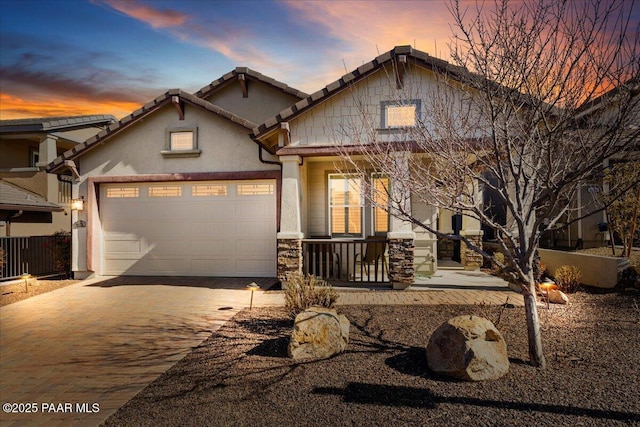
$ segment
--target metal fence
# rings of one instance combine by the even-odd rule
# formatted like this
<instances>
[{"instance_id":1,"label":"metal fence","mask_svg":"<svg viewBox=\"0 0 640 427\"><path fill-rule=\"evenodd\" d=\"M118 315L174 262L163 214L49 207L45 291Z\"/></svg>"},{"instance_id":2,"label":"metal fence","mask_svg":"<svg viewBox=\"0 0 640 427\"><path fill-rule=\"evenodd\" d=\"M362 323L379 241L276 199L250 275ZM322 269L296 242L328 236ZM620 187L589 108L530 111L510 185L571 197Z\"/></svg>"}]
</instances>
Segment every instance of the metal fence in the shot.
<instances>
[{"instance_id":1,"label":"metal fence","mask_svg":"<svg viewBox=\"0 0 640 427\"><path fill-rule=\"evenodd\" d=\"M369 237L363 240L308 239L303 239L303 272L324 278L330 281L380 283L389 282L388 259L387 251L388 245L386 238Z\"/></svg>"},{"instance_id":2,"label":"metal fence","mask_svg":"<svg viewBox=\"0 0 640 427\"><path fill-rule=\"evenodd\" d=\"M68 262L70 255L69 235L62 235L21 237L0 237L0 247L4 252L4 265L0 270L0 280L5 280L17 278L26 273L35 276L40 276L58 274L67 274L69 269Z\"/></svg>"}]
</instances>

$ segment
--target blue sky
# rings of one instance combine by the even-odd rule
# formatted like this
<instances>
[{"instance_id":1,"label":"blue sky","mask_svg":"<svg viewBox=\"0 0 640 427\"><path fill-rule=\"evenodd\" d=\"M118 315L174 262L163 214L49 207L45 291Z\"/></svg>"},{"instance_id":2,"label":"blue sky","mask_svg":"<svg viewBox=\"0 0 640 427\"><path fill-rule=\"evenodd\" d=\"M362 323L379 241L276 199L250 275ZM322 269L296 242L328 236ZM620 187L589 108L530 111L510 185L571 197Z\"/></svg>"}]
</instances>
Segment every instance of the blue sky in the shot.
<instances>
[{"instance_id":1,"label":"blue sky","mask_svg":"<svg viewBox=\"0 0 640 427\"><path fill-rule=\"evenodd\" d=\"M122 117L171 88L179 88L193 92L238 66L246 66L306 92L313 92L396 45L409 45L447 60L451 18L443 1L290 1L132 0L0 0L0 119L10 118L103 113Z\"/></svg>"}]
</instances>

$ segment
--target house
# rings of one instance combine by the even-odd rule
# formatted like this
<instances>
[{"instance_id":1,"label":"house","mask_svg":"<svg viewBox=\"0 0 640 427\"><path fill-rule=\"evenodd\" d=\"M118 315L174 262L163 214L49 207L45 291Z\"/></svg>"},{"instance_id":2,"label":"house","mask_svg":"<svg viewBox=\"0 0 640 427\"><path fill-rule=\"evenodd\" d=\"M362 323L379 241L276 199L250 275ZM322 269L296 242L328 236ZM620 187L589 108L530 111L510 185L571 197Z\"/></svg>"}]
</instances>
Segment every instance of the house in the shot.
<instances>
[{"instance_id":1,"label":"house","mask_svg":"<svg viewBox=\"0 0 640 427\"><path fill-rule=\"evenodd\" d=\"M540 245L545 248L564 247L574 248L579 247L589 248L609 245L611 236L607 225L608 221L606 211L602 209L603 205L603 195L609 192L609 185L604 181L601 171L597 171L590 181L581 185L580 190L574 199L569 202L569 210L561 222L565 226L556 231L547 233ZM628 81L621 85L616 87L582 106L578 115L584 126L592 126L599 121L617 123L620 105L618 97L631 95L630 102L622 104L632 112L618 128L622 133L621 140L630 142L629 147L606 159L601 166L603 171L616 164L640 160L640 97L639 84L637 79Z\"/></svg>"},{"instance_id":2,"label":"house","mask_svg":"<svg viewBox=\"0 0 640 427\"><path fill-rule=\"evenodd\" d=\"M48 165L47 172L60 173L75 168L78 174L71 196L84 199L84 209L72 212L74 223L87 224L73 229L73 270L77 278L97 275L196 275L285 277L288 272L303 270L348 280L366 280L390 280L399 287L407 286L420 273L432 273L438 268L439 258L452 258L454 250L420 227L390 217L385 210L366 201L360 192L377 185L394 187L373 169L364 183L335 167L347 142L339 149L334 141L345 116L359 107L353 92L364 93L380 132L393 140L394 128L411 126L420 114L420 92L410 105L397 105L390 87L414 82L416 89L433 83L435 72L448 64L408 46L399 46L354 70L310 96L247 68L237 68L193 94L176 89L167 92L93 137L67 151ZM482 237L479 221L412 200L407 208L421 221L446 232L456 231L480 245ZM462 267L476 268L482 260L463 244L458 250Z\"/></svg>"},{"instance_id":3,"label":"house","mask_svg":"<svg viewBox=\"0 0 640 427\"><path fill-rule=\"evenodd\" d=\"M117 121L114 116L106 115L88 116L56 117L9 120L0 120L0 191L0 236L27 236L50 235L59 230L70 231L71 224L69 219L71 188L71 177L48 173L43 168L64 152L99 132L106 126Z\"/></svg>"}]
</instances>

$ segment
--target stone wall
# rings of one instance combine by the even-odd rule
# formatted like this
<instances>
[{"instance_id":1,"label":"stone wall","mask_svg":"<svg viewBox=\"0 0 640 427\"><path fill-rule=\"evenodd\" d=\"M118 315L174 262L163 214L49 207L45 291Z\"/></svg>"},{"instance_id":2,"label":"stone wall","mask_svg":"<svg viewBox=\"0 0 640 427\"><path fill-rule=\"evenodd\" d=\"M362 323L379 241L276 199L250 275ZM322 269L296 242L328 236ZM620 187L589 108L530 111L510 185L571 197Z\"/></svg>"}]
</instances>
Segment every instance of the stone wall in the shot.
<instances>
[{"instance_id":1,"label":"stone wall","mask_svg":"<svg viewBox=\"0 0 640 427\"><path fill-rule=\"evenodd\" d=\"M465 269L478 269L482 266L483 262L483 256L469 248L464 241L461 241L461 262ZM478 235L465 235L466 239L478 247L482 249L482 234Z\"/></svg>"},{"instance_id":2,"label":"stone wall","mask_svg":"<svg viewBox=\"0 0 640 427\"><path fill-rule=\"evenodd\" d=\"M277 276L280 281L284 281L289 273L302 273L302 241L299 239L278 239L277 248Z\"/></svg>"},{"instance_id":3,"label":"stone wall","mask_svg":"<svg viewBox=\"0 0 640 427\"><path fill-rule=\"evenodd\" d=\"M389 270L390 280L394 285L395 289L397 284L402 287L406 287L415 281L414 253L415 247L413 239L389 239Z\"/></svg>"}]
</instances>

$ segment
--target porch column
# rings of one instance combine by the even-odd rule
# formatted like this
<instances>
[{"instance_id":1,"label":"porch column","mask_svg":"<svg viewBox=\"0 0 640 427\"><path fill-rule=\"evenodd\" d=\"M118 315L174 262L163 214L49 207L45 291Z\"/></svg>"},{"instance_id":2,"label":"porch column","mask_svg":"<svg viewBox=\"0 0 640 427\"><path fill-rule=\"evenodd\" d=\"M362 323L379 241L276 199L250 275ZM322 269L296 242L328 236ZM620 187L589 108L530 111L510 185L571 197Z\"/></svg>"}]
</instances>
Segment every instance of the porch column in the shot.
<instances>
[{"instance_id":1,"label":"porch column","mask_svg":"<svg viewBox=\"0 0 640 427\"><path fill-rule=\"evenodd\" d=\"M301 181L300 164L302 160L300 156L283 156L279 158L283 165L282 172L281 205L280 222L280 230L277 235L277 276L280 281L284 281L289 273L302 273L302 241L303 235L301 227Z\"/></svg>"},{"instance_id":2,"label":"porch column","mask_svg":"<svg viewBox=\"0 0 640 427\"><path fill-rule=\"evenodd\" d=\"M391 215L390 222L390 230L387 234L389 242L389 275L394 289L405 289L415 281L415 265L414 261L415 243L415 233L410 222L404 221L399 219ZM410 195L406 187L400 182L390 181L390 190L393 195L392 200L402 200L403 206L396 206L400 209L411 214ZM408 161L411 153L407 152L395 153L395 161L398 166L408 171Z\"/></svg>"},{"instance_id":3,"label":"porch column","mask_svg":"<svg viewBox=\"0 0 640 427\"><path fill-rule=\"evenodd\" d=\"M57 157L57 137L51 135L47 135L40 140L38 151L38 156L39 158L36 166L43 169ZM45 197L48 202L58 203L58 186L57 175L53 174L46 174L46 180L47 184Z\"/></svg>"},{"instance_id":4,"label":"porch column","mask_svg":"<svg viewBox=\"0 0 640 427\"><path fill-rule=\"evenodd\" d=\"M482 249L482 240L483 232L481 229L481 224L479 220L463 214L462 219L462 230L460 231L460 235L465 237L474 245ZM469 248L463 241L460 242L460 249L461 263L465 269L475 270L480 268L483 263L483 256ZM473 190L477 201L482 199L481 191L477 182L473 184Z\"/></svg>"}]
</instances>

